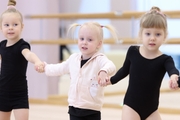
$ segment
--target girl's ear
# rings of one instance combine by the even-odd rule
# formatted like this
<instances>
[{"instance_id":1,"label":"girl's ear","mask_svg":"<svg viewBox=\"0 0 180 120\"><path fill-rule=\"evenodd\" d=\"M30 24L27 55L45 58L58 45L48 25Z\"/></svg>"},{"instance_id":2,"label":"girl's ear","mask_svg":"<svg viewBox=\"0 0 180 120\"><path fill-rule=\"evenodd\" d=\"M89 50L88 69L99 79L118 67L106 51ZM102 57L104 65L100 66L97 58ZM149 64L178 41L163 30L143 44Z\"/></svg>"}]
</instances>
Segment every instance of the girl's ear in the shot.
<instances>
[{"instance_id":1,"label":"girl's ear","mask_svg":"<svg viewBox=\"0 0 180 120\"><path fill-rule=\"evenodd\" d=\"M142 34L143 33L139 32L138 35L139 40L136 42L142 42Z\"/></svg>"},{"instance_id":2,"label":"girl's ear","mask_svg":"<svg viewBox=\"0 0 180 120\"><path fill-rule=\"evenodd\" d=\"M165 33L165 38L163 39L167 39L168 33Z\"/></svg>"},{"instance_id":3,"label":"girl's ear","mask_svg":"<svg viewBox=\"0 0 180 120\"><path fill-rule=\"evenodd\" d=\"M102 40L100 40L99 43L98 47L99 49L102 45Z\"/></svg>"},{"instance_id":4,"label":"girl's ear","mask_svg":"<svg viewBox=\"0 0 180 120\"><path fill-rule=\"evenodd\" d=\"M138 35L138 37L141 38L142 34L139 30Z\"/></svg>"},{"instance_id":5,"label":"girl's ear","mask_svg":"<svg viewBox=\"0 0 180 120\"><path fill-rule=\"evenodd\" d=\"M22 30L24 28L24 24L22 22Z\"/></svg>"}]
</instances>

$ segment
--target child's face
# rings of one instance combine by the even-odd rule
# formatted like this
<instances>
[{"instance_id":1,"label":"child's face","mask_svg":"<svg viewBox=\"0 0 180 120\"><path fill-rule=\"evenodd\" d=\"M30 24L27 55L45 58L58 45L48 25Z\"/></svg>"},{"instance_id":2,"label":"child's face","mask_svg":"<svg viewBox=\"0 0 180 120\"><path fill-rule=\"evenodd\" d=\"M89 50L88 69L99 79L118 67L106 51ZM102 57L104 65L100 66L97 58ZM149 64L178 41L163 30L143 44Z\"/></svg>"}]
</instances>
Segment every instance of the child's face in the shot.
<instances>
[{"instance_id":1,"label":"child's face","mask_svg":"<svg viewBox=\"0 0 180 120\"><path fill-rule=\"evenodd\" d=\"M2 18L2 22L0 26L0 28L3 34L7 39L8 40L16 41L20 39L21 31L22 33L23 26L20 15L19 15L15 13L6 13L4 14L3 14Z\"/></svg>"},{"instance_id":2,"label":"child's face","mask_svg":"<svg viewBox=\"0 0 180 120\"><path fill-rule=\"evenodd\" d=\"M98 39L98 34L96 30L93 30L93 29L86 26L82 26L84 27L80 28L79 32L78 41L78 46L83 56L83 59L87 59L93 56L94 54L95 53L96 53L101 46L102 42L102 41Z\"/></svg>"},{"instance_id":3,"label":"child's face","mask_svg":"<svg viewBox=\"0 0 180 120\"><path fill-rule=\"evenodd\" d=\"M155 28L143 28L142 32L140 37L143 45L145 47L149 50L158 50L161 45L162 45L166 38L166 35L163 29Z\"/></svg>"}]
</instances>

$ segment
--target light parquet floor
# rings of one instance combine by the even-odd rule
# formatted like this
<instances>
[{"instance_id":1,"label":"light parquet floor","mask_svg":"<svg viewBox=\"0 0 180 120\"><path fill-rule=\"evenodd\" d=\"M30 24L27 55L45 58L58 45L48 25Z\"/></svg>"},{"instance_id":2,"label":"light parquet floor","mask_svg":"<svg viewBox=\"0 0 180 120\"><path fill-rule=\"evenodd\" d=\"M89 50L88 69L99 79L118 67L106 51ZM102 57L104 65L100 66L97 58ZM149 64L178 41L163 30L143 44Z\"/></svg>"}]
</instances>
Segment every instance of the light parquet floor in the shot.
<instances>
[{"instance_id":1,"label":"light parquet floor","mask_svg":"<svg viewBox=\"0 0 180 120\"><path fill-rule=\"evenodd\" d=\"M30 109L29 120L69 120L69 117L67 112L68 108L67 106L57 105L38 104L30 104ZM102 110L102 120L121 120L121 111L120 109L104 108ZM177 114L161 114L162 120L180 120L180 113L179 115ZM11 120L15 120L13 114L11 118Z\"/></svg>"},{"instance_id":2,"label":"light parquet floor","mask_svg":"<svg viewBox=\"0 0 180 120\"><path fill-rule=\"evenodd\" d=\"M68 111L68 107L66 102L64 102L65 101L67 101L67 98L65 96L64 100L60 99L57 95L57 98L51 98L50 102L48 104L47 100L46 102L38 101L34 102L33 100L30 100L30 109L29 120L69 120L69 116L67 112ZM178 91L176 92L165 92L161 93L159 109L162 119L163 120L180 120L180 92ZM105 102L101 112L102 114L102 120L121 120L121 112L122 112L121 108L121 104L123 100L124 95L114 95L112 96L105 96ZM12 113L11 120L15 120L13 115ZM63 102L60 102L62 100Z\"/></svg>"},{"instance_id":3,"label":"light parquet floor","mask_svg":"<svg viewBox=\"0 0 180 120\"><path fill-rule=\"evenodd\" d=\"M67 101L67 97L68 96L64 97L58 95L54 95L56 96L51 96L46 100L30 100L29 120L69 120L69 116L67 112L68 110ZM104 105L101 112L102 116L102 120L121 120L121 115L122 109L121 111L121 106L124 96L124 90L126 90L127 83L122 81L122 82L116 85L109 87L106 88L106 92L104 101ZM180 120L180 90L176 91L170 91L168 90L167 81L165 81L162 86L162 90L160 96L159 112L160 112L162 120ZM61 90L66 90L68 85L66 80L66 82L61 86ZM11 120L15 120L13 115L12 113ZM65 95L67 95L67 91L64 91ZM116 91L122 91L120 92L114 92Z\"/></svg>"}]
</instances>

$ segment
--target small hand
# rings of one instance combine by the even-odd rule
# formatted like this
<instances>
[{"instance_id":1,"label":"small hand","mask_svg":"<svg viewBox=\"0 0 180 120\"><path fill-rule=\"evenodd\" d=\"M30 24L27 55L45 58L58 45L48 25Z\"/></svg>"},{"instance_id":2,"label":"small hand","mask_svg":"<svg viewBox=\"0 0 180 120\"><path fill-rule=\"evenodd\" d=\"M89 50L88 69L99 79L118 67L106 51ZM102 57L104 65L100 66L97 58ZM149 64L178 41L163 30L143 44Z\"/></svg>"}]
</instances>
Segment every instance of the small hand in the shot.
<instances>
[{"instance_id":1,"label":"small hand","mask_svg":"<svg viewBox=\"0 0 180 120\"><path fill-rule=\"evenodd\" d=\"M178 87L178 81L177 83L178 79L178 75L174 75L176 74L172 75L171 75L169 83L170 88L174 90L176 90L180 87Z\"/></svg>"},{"instance_id":2,"label":"small hand","mask_svg":"<svg viewBox=\"0 0 180 120\"><path fill-rule=\"evenodd\" d=\"M45 67L45 63L43 62L39 62L35 63L35 70L40 73L43 73L45 70L44 71Z\"/></svg>"},{"instance_id":3,"label":"small hand","mask_svg":"<svg viewBox=\"0 0 180 120\"><path fill-rule=\"evenodd\" d=\"M107 86L107 82L109 79L108 75L107 75L106 71L100 71L98 77L98 81L99 85L103 87L106 86Z\"/></svg>"}]
</instances>

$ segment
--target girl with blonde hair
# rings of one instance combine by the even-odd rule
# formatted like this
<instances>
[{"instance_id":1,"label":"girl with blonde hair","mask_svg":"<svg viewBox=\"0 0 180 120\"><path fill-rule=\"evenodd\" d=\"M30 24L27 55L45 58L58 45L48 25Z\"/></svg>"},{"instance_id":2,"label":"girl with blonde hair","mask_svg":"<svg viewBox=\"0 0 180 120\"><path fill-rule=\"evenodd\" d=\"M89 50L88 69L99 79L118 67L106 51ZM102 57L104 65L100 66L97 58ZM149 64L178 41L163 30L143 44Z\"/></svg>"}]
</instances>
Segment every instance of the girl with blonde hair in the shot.
<instances>
[{"instance_id":1,"label":"girl with blonde hair","mask_svg":"<svg viewBox=\"0 0 180 120\"><path fill-rule=\"evenodd\" d=\"M49 76L60 76L64 74L69 74L70 76L70 87L68 95L69 110L70 120L101 120L101 112L100 112L103 104L104 88L100 86L99 87L98 80L105 81L108 79L108 76L112 76L116 72L116 68L112 61L111 61L102 53L98 51L102 48L103 40L103 29L106 28L111 32L113 37L117 40L117 36L116 31L111 25L103 26L96 22L87 22L83 24L79 24L75 23L70 26L69 31L70 32L72 31L74 37L74 35L75 31L73 30L80 26L78 33L78 45L80 52L81 53L75 53L70 56L67 60L61 63L55 64L46 64L45 67L45 74Z\"/></svg>"},{"instance_id":2,"label":"girl with blonde hair","mask_svg":"<svg viewBox=\"0 0 180 120\"><path fill-rule=\"evenodd\" d=\"M30 46L28 42L27 42L22 38L21 37L21 33L23 29L23 19L21 13L15 8L16 2L17 1L11 0L10 0L8 6L7 10L2 13L0 17L0 29L5 37L6 39L1 41L0 44L0 58L1 62L0 87L0 120L10 120L11 112L13 111L15 118L15 120L28 120L29 112L28 91L28 89L26 75L28 61L34 64L35 68L43 66L44 64L34 53L30 51Z\"/></svg>"}]
</instances>

